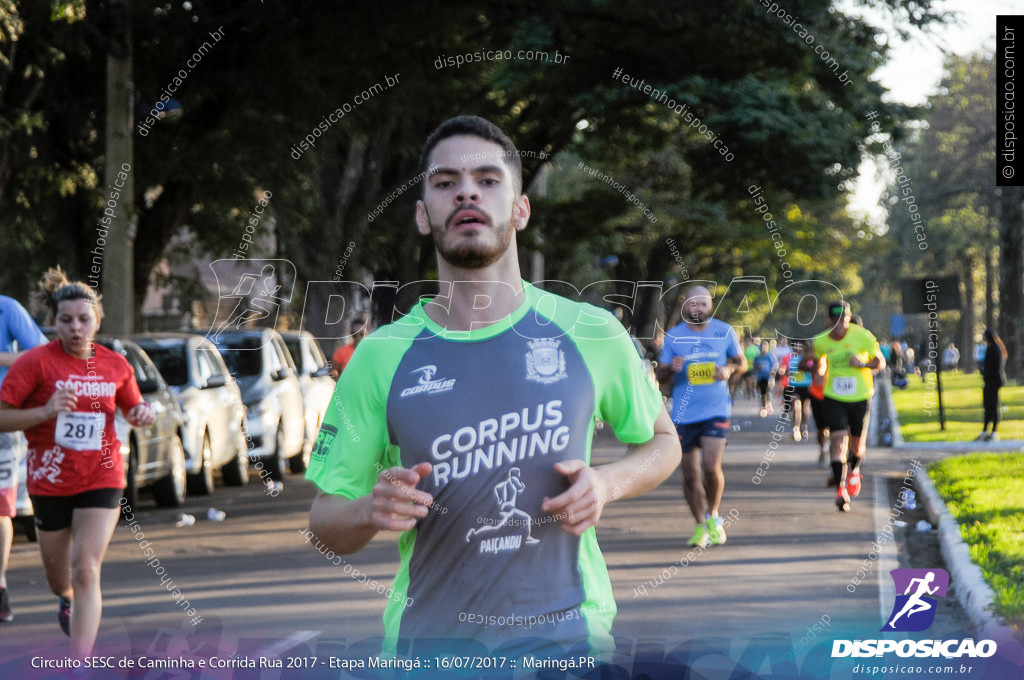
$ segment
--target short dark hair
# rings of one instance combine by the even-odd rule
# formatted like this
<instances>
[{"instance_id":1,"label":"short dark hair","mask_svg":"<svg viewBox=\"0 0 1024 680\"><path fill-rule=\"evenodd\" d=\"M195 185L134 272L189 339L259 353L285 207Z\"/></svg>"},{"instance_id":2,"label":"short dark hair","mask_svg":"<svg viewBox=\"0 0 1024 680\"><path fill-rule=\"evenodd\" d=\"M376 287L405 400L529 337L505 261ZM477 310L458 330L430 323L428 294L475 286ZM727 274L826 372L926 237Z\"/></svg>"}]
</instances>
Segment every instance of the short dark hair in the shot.
<instances>
[{"instance_id":1,"label":"short dark hair","mask_svg":"<svg viewBox=\"0 0 1024 680\"><path fill-rule=\"evenodd\" d=\"M417 177L425 177L429 169L429 158L436 145L447 138L464 135L475 136L502 146L504 159L511 172L516 195L522 193L522 167L520 155L514 143L498 126L479 116L463 115L447 119L431 133L424 144L419 160ZM426 181L421 183L421 197L425 195Z\"/></svg>"},{"instance_id":2,"label":"short dark hair","mask_svg":"<svg viewBox=\"0 0 1024 680\"><path fill-rule=\"evenodd\" d=\"M837 301L829 303L827 307L827 312L830 319L840 319L847 313L851 313L851 308L849 303L844 301Z\"/></svg>"},{"instance_id":3,"label":"short dark hair","mask_svg":"<svg viewBox=\"0 0 1024 680\"><path fill-rule=\"evenodd\" d=\"M351 334L359 326L367 327L369 324L369 315L362 312L356 312L349 321L349 333Z\"/></svg>"}]
</instances>

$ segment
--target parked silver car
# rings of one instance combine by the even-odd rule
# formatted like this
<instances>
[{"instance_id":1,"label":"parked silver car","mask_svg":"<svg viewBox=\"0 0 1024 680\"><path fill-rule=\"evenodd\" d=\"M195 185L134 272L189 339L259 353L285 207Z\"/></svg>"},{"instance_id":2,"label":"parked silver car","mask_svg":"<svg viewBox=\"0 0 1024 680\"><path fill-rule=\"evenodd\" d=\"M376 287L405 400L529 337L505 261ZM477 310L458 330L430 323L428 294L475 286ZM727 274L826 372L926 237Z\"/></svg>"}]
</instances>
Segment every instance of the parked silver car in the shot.
<instances>
[{"instance_id":1,"label":"parked silver car","mask_svg":"<svg viewBox=\"0 0 1024 680\"><path fill-rule=\"evenodd\" d=\"M281 480L290 459L303 456L305 425L301 388L294 363L280 333L272 329L251 329L221 332L216 343L229 370L238 382L247 411L247 429L250 461L260 461L272 479Z\"/></svg>"},{"instance_id":2,"label":"parked silver car","mask_svg":"<svg viewBox=\"0 0 1024 680\"><path fill-rule=\"evenodd\" d=\"M185 418L183 442L185 450L190 494L207 495L214 491L214 471L220 469L224 485L239 486L248 482L248 454L245 436L245 408L238 385L225 364L217 347L203 336L184 333L151 333L133 336L133 340L147 352L181 405Z\"/></svg>"},{"instance_id":3,"label":"parked silver car","mask_svg":"<svg viewBox=\"0 0 1024 680\"><path fill-rule=\"evenodd\" d=\"M285 331L282 336L296 365L303 398L305 421L305 439L302 456L291 458L289 461L291 472L300 473L306 470L311 452L333 394L336 384L329 374L330 367L314 336L307 331Z\"/></svg>"},{"instance_id":4,"label":"parked silver car","mask_svg":"<svg viewBox=\"0 0 1024 680\"><path fill-rule=\"evenodd\" d=\"M129 426L119 408L115 420L115 427L125 461L126 485L124 495L129 506L137 507L139 489L151 486L154 498L158 506L179 507L184 503L186 492L186 468L182 438L184 418L179 403L146 353L134 342L109 336L98 336L96 342L123 355L133 369L142 396L154 412L155 421L151 426L139 427Z\"/></svg>"}]
</instances>

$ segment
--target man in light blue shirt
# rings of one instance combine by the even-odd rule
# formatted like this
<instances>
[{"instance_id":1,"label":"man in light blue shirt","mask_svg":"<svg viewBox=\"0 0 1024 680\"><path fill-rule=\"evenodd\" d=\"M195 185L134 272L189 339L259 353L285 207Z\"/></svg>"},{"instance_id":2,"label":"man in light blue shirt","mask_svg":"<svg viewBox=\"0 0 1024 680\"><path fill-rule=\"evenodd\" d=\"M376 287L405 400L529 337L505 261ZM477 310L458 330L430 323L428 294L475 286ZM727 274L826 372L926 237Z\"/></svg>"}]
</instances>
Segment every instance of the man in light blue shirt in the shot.
<instances>
[{"instance_id":1,"label":"man in light blue shirt","mask_svg":"<svg viewBox=\"0 0 1024 680\"><path fill-rule=\"evenodd\" d=\"M711 319L712 303L710 292L704 287L695 285L686 290L680 313L684 322L667 331L659 362L658 377L661 383L672 386L671 416L680 437L683 453L684 495L697 524L689 545L705 547L710 544L725 544L726 538L723 523L718 511L724 488L722 462L731 415L731 402L728 385L731 375L747 371L747 362L734 329L720 320Z\"/></svg>"}]
</instances>

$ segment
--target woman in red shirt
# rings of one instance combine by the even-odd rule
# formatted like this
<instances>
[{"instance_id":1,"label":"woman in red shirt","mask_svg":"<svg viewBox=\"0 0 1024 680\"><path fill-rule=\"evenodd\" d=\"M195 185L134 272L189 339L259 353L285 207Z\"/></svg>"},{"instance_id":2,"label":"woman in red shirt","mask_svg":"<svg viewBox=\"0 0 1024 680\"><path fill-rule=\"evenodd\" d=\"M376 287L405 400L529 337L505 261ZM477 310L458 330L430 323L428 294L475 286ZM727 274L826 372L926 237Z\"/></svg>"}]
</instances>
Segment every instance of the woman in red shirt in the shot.
<instances>
[{"instance_id":1,"label":"woman in red shirt","mask_svg":"<svg viewBox=\"0 0 1024 680\"><path fill-rule=\"evenodd\" d=\"M59 268L49 270L40 283L53 316L58 339L24 353L12 366L0 389L0 431L24 430L29 443L27 487L34 504L38 540L48 584L59 600L58 619L62 629L71 639L72 654L87 656L91 651L98 634L102 608L100 578L102 561L116 525L124 483L124 465L114 427L115 408L120 407L129 423L137 427L153 423L154 415L141 396L131 368L121 355L93 343L103 314L99 295L83 282L70 283Z\"/></svg>"}]
</instances>

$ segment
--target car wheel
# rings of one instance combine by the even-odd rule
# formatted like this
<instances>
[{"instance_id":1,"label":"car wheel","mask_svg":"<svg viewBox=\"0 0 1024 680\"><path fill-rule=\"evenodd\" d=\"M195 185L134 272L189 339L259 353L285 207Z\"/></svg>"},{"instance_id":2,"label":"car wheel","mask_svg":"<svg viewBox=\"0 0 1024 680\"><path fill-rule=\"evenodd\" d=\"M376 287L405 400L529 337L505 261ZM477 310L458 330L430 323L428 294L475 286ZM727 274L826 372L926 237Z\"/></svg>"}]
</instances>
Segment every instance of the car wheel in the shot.
<instances>
[{"instance_id":1,"label":"car wheel","mask_svg":"<svg viewBox=\"0 0 1024 680\"><path fill-rule=\"evenodd\" d=\"M279 481L283 481L287 459L284 452L284 435L280 422L278 424L275 435L275 448L273 454L265 461L264 466L272 480Z\"/></svg>"},{"instance_id":2,"label":"car wheel","mask_svg":"<svg viewBox=\"0 0 1024 680\"><path fill-rule=\"evenodd\" d=\"M230 462L222 466L221 470L224 483L227 486L243 486L248 483L249 475L249 468L248 451L245 438L244 433L240 435L240 442L236 457Z\"/></svg>"},{"instance_id":3,"label":"car wheel","mask_svg":"<svg viewBox=\"0 0 1024 680\"><path fill-rule=\"evenodd\" d=\"M122 506L122 510L127 512L126 507L133 508L137 506L138 502L138 485L136 480L138 465L137 445L135 439L131 437L129 446L130 450L127 464L126 477L126 485L123 494L125 501L125 506Z\"/></svg>"},{"instance_id":4,"label":"car wheel","mask_svg":"<svg viewBox=\"0 0 1024 680\"><path fill-rule=\"evenodd\" d=\"M198 495L209 495L213 493L214 489L214 484L212 460L212 449L208 432L205 432L203 439L201 453L201 462L202 466L199 472L193 475L189 475L188 482L188 493Z\"/></svg>"},{"instance_id":5,"label":"car wheel","mask_svg":"<svg viewBox=\"0 0 1024 680\"><path fill-rule=\"evenodd\" d=\"M154 498L158 506L165 507L179 507L184 504L186 492L186 473L184 451L180 438L176 435L172 438L169 464L171 468L167 475L157 481L153 488Z\"/></svg>"}]
</instances>

